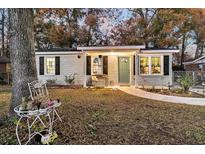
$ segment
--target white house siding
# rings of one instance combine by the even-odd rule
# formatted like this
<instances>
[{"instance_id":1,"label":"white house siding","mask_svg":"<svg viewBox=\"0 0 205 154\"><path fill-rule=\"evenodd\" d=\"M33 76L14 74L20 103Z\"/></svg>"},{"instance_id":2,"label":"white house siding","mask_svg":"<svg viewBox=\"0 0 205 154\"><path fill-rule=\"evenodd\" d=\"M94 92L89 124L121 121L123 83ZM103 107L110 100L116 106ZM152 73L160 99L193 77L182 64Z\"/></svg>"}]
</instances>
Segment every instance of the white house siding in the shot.
<instances>
[{"instance_id":1,"label":"white house siding","mask_svg":"<svg viewBox=\"0 0 205 154\"><path fill-rule=\"evenodd\" d=\"M75 81L76 86L77 85L83 85L84 81L84 59L82 55L81 58L77 58L78 54L64 55L59 55L55 54L57 55L36 55L36 60L38 76L38 80L45 81L49 80L50 79L56 79L56 83L58 84L62 84L62 85L66 84L65 81L65 76L68 75L75 73L77 73ZM45 63L45 58L48 57L53 57L51 56L56 57L54 56L59 56L60 58L60 75L47 75L45 74L46 70L44 70L44 75L39 75L39 57L44 57L44 65Z\"/></svg>"},{"instance_id":2,"label":"white house siding","mask_svg":"<svg viewBox=\"0 0 205 154\"><path fill-rule=\"evenodd\" d=\"M142 86L149 88L153 87L154 86L155 88L168 87L168 84L172 85L173 78L172 77L172 54L165 54L163 55L162 53L163 57L164 55L169 55L169 75L140 75L139 70L139 60L138 62L139 56L136 56L136 80L135 80L137 88L138 87L142 87Z\"/></svg>"},{"instance_id":3,"label":"white house siding","mask_svg":"<svg viewBox=\"0 0 205 154\"><path fill-rule=\"evenodd\" d=\"M108 56L108 81L109 85L110 85L111 81L113 85L117 85L118 83L118 56L114 56L115 55L111 56Z\"/></svg>"}]
</instances>

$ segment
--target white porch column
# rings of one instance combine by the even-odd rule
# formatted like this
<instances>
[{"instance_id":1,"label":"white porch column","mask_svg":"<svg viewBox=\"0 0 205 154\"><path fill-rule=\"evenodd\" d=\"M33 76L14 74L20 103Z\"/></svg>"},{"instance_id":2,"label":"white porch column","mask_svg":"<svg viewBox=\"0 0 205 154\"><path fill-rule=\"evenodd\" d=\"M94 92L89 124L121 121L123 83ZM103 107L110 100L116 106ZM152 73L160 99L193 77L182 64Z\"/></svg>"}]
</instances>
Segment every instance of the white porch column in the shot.
<instances>
[{"instance_id":1,"label":"white porch column","mask_svg":"<svg viewBox=\"0 0 205 154\"><path fill-rule=\"evenodd\" d=\"M87 63L86 52L83 51L84 57L84 82L83 87L87 87L86 83L87 81L87 76L86 71L87 65L86 67Z\"/></svg>"},{"instance_id":2,"label":"white porch column","mask_svg":"<svg viewBox=\"0 0 205 154\"><path fill-rule=\"evenodd\" d=\"M138 61L136 60L138 60L137 55L137 50L135 53L135 79L134 84L135 82L135 87L137 87L137 78L138 68L136 67L138 67L137 63L138 65Z\"/></svg>"}]
</instances>

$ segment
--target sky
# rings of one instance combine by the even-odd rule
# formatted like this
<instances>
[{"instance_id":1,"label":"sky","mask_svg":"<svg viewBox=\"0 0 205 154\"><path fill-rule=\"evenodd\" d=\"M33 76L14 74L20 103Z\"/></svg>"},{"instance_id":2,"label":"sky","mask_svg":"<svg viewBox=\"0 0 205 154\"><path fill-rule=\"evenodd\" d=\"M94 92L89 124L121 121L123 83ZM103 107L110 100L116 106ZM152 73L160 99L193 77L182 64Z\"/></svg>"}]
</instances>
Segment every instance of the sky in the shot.
<instances>
[{"instance_id":1,"label":"sky","mask_svg":"<svg viewBox=\"0 0 205 154\"><path fill-rule=\"evenodd\" d=\"M113 27L118 24L121 23L121 22L126 20L130 18L131 16L131 12L127 9L117 9L121 11L121 13L118 17L117 19L105 18L104 19L105 22L100 26L100 30L107 35L108 35L112 34L110 32L112 28Z\"/></svg>"}]
</instances>

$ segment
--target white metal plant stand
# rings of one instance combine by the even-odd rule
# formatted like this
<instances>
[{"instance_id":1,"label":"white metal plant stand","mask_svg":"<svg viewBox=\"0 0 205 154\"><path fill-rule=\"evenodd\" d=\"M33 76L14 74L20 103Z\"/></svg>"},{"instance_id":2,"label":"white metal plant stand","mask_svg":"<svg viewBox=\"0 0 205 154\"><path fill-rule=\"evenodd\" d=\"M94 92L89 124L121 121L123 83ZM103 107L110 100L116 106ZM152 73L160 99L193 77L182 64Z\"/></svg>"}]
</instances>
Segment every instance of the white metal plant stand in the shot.
<instances>
[{"instance_id":1,"label":"white metal plant stand","mask_svg":"<svg viewBox=\"0 0 205 154\"><path fill-rule=\"evenodd\" d=\"M46 108L36 110L24 111L20 110L20 106L15 107L14 110L17 114L19 117L19 119L16 126L16 134L18 142L21 146L22 142L21 139L19 137L19 125L22 119L25 118L27 122L28 132L28 139L25 144L28 144L35 135L39 135L42 137L44 137L42 133L43 132L47 131L49 135L51 135L53 130L53 125L54 123L57 119L55 119L55 114L59 120L62 122L62 120L56 110L56 108L60 106L62 104L59 102L55 101L52 105ZM33 82L28 84L31 96L31 99L34 99L34 96L43 97L47 95L48 97L48 91L46 85L46 83L41 83L37 81L33 81ZM44 129L37 131L32 132L32 126L39 121L42 126L43 124ZM48 125L45 124L42 119L43 115L44 117L48 117ZM30 120L33 120L31 124ZM47 144L49 144L48 141Z\"/></svg>"}]
</instances>

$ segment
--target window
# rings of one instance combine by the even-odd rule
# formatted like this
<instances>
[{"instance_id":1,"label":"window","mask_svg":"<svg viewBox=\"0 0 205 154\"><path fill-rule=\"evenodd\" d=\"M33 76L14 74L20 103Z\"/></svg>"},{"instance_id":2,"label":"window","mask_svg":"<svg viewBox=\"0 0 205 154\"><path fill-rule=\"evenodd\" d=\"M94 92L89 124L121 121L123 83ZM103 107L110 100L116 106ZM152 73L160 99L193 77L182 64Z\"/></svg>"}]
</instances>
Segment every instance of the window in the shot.
<instances>
[{"instance_id":1,"label":"window","mask_svg":"<svg viewBox=\"0 0 205 154\"><path fill-rule=\"evenodd\" d=\"M6 72L11 72L11 64L6 64Z\"/></svg>"},{"instance_id":2,"label":"window","mask_svg":"<svg viewBox=\"0 0 205 154\"><path fill-rule=\"evenodd\" d=\"M197 65L199 66L199 70L202 70L203 65L201 64Z\"/></svg>"},{"instance_id":3,"label":"window","mask_svg":"<svg viewBox=\"0 0 205 154\"><path fill-rule=\"evenodd\" d=\"M54 75L55 73L55 58L46 58L46 74L50 75Z\"/></svg>"},{"instance_id":4,"label":"window","mask_svg":"<svg viewBox=\"0 0 205 154\"><path fill-rule=\"evenodd\" d=\"M140 74L149 74L149 61L148 57L140 57Z\"/></svg>"},{"instance_id":5,"label":"window","mask_svg":"<svg viewBox=\"0 0 205 154\"><path fill-rule=\"evenodd\" d=\"M151 57L151 74L161 74L161 58L159 57Z\"/></svg>"},{"instance_id":6,"label":"window","mask_svg":"<svg viewBox=\"0 0 205 154\"><path fill-rule=\"evenodd\" d=\"M93 59L93 74L97 75L98 74L103 74L103 69L102 58L96 57Z\"/></svg>"},{"instance_id":7,"label":"window","mask_svg":"<svg viewBox=\"0 0 205 154\"><path fill-rule=\"evenodd\" d=\"M141 56L140 59L140 74L149 75L160 75L162 74L161 69L162 71L161 66L161 58L162 60L161 56Z\"/></svg>"}]
</instances>

